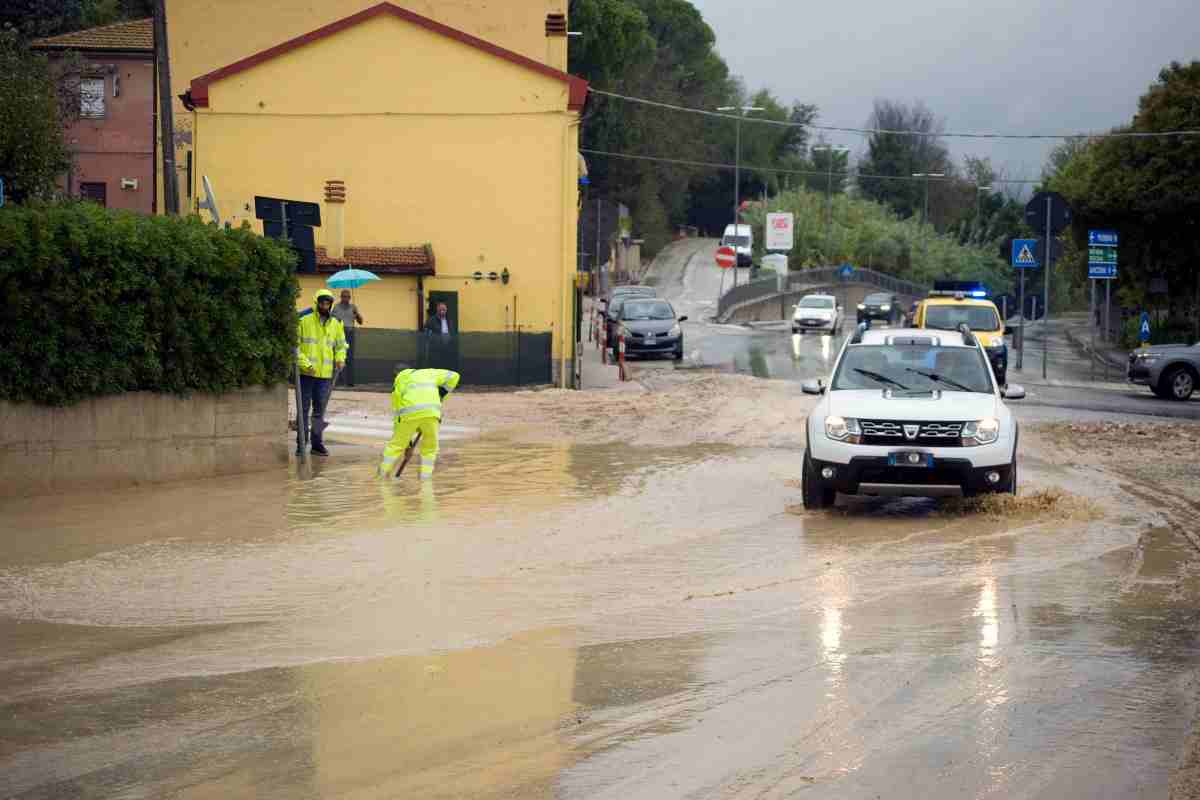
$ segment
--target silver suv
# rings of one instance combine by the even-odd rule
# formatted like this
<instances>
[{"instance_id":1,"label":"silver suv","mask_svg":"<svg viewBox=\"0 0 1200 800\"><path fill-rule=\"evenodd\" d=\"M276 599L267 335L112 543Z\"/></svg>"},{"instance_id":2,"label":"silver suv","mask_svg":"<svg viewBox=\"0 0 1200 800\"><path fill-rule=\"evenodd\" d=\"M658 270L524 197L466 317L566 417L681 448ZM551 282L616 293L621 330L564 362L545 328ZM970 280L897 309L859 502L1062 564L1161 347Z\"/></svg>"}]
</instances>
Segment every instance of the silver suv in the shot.
<instances>
[{"instance_id":1,"label":"silver suv","mask_svg":"<svg viewBox=\"0 0 1200 800\"><path fill-rule=\"evenodd\" d=\"M1188 400L1200 382L1200 343L1195 345L1173 344L1153 346L1130 353L1127 370L1128 382L1147 386L1159 397L1182 401Z\"/></svg>"}]
</instances>

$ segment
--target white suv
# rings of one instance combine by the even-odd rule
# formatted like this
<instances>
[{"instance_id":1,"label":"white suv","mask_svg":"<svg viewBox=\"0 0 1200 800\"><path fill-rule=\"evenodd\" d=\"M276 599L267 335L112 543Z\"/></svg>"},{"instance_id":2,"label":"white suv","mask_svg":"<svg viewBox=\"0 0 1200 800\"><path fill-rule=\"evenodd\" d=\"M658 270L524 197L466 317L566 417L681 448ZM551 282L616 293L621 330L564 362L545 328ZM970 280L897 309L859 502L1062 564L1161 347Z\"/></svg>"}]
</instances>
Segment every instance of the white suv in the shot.
<instances>
[{"instance_id":1,"label":"white suv","mask_svg":"<svg viewBox=\"0 0 1200 800\"><path fill-rule=\"evenodd\" d=\"M805 381L802 391L822 397L806 421L806 450L802 472L803 500L806 509L831 507L837 493L873 495L926 496L971 495L983 492L1016 492L1018 427L1004 399L1021 399L1026 391L1015 384L1001 390L983 348L965 325L958 331L914 329L871 330L865 322L842 348L829 381Z\"/></svg>"}]
</instances>

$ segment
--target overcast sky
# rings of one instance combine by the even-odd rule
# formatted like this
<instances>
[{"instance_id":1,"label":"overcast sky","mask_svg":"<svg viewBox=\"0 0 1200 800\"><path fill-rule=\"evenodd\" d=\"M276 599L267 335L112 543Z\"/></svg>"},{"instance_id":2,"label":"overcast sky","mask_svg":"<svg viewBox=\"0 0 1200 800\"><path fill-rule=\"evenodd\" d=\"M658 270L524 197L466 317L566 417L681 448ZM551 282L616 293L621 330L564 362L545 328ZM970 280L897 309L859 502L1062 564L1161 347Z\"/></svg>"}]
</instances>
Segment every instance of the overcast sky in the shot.
<instances>
[{"instance_id":1,"label":"overcast sky","mask_svg":"<svg viewBox=\"0 0 1200 800\"><path fill-rule=\"evenodd\" d=\"M716 34L719 52L750 89L769 88L780 100L816 103L822 125L863 126L876 98L923 102L945 121L947 131L1018 133L1096 132L1130 121L1141 95L1168 62L1200 59L1200 2L1193 0L869 0L841 3L802 3L785 0L692 0ZM948 140L953 153L991 156L994 164L1015 175L1037 177L1050 144L1042 142L988 142ZM832 133L832 140L860 152L866 147L861 136Z\"/></svg>"}]
</instances>

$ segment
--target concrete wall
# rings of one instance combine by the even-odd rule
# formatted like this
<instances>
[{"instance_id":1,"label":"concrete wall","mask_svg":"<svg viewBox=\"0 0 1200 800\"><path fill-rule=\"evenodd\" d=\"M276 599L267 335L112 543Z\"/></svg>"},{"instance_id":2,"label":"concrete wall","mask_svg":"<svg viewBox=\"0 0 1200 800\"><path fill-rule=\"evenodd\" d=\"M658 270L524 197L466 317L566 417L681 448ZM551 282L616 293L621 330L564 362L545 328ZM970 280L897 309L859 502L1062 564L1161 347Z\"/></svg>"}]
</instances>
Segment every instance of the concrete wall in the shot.
<instances>
[{"instance_id":1,"label":"concrete wall","mask_svg":"<svg viewBox=\"0 0 1200 800\"><path fill-rule=\"evenodd\" d=\"M287 462L287 385L270 388L254 388L224 395L197 395L187 398L141 392L88 400L64 409L0 401L0 496L9 497L88 489L99 489L238 473L274 467Z\"/></svg>"}]
</instances>

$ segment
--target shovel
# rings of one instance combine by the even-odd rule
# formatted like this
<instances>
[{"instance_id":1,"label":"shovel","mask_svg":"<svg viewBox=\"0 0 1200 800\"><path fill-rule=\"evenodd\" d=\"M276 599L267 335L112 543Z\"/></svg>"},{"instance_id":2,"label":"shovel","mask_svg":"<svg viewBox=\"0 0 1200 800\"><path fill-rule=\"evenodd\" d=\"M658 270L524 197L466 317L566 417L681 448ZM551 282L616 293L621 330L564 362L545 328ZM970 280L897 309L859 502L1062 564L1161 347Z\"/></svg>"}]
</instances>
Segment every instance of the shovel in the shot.
<instances>
[{"instance_id":1,"label":"shovel","mask_svg":"<svg viewBox=\"0 0 1200 800\"><path fill-rule=\"evenodd\" d=\"M403 458L399 464L393 477L398 479L409 462L421 439L421 433L419 430L406 449Z\"/></svg>"}]
</instances>

